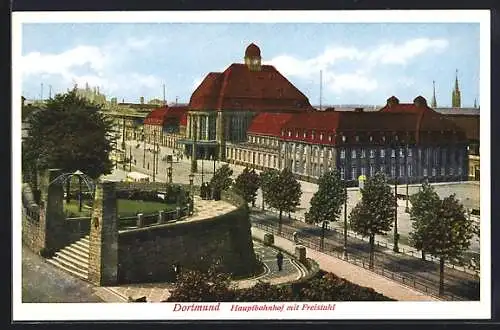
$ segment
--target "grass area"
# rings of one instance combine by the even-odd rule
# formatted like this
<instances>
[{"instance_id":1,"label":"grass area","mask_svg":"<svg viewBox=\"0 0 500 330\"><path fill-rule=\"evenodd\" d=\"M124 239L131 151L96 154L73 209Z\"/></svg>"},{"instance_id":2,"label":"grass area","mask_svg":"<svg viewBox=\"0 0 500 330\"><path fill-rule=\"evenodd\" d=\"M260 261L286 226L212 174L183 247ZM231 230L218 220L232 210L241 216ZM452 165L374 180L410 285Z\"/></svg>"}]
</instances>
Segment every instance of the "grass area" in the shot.
<instances>
[{"instance_id":1,"label":"grass area","mask_svg":"<svg viewBox=\"0 0 500 330\"><path fill-rule=\"evenodd\" d=\"M167 204L159 202L153 202L137 200L128 200L120 199L117 201L118 213L119 217L125 217L134 216L138 213L142 213L147 214L155 213L161 210L171 210L175 209L176 205L171 204ZM87 217L91 216L92 209L88 206L88 202L84 201L82 209L82 212L79 212L79 202L76 200L72 200L68 203L64 202L64 209L67 216L72 217Z\"/></svg>"}]
</instances>

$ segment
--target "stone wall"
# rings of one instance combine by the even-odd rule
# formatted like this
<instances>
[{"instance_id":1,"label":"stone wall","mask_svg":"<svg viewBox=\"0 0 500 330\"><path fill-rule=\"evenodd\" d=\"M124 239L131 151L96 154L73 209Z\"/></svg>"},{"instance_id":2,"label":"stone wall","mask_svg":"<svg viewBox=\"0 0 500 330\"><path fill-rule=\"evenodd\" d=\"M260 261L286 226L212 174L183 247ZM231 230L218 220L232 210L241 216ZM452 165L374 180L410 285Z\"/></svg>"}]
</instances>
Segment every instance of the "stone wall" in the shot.
<instances>
[{"instance_id":1,"label":"stone wall","mask_svg":"<svg viewBox=\"0 0 500 330\"><path fill-rule=\"evenodd\" d=\"M245 205L229 213L209 219L194 220L120 232L119 236L118 269L118 282L123 283L165 281L173 280L173 264L179 264L182 269L206 269L218 260L223 271L237 275L251 274L257 265L251 236L248 210Z\"/></svg>"}]
</instances>

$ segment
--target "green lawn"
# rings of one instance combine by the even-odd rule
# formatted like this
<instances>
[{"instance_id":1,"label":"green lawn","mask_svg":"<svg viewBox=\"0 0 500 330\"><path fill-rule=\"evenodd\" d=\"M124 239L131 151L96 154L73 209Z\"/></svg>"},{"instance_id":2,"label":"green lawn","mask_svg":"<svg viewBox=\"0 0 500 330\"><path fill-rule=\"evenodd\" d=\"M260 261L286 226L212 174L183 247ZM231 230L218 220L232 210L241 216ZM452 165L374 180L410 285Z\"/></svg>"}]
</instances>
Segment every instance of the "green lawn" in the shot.
<instances>
[{"instance_id":1,"label":"green lawn","mask_svg":"<svg viewBox=\"0 0 500 330\"><path fill-rule=\"evenodd\" d=\"M142 213L147 214L155 213L161 210L171 210L175 209L176 205L171 204L167 204L159 202L152 202L136 200L129 200L119 199L117 204L119 217L125 217L134 216L138 213ZM87 217L91 216L91 208L85 207L86 203L85 200L82 208L82 212L79 212L79 202L75 200L71 200L69 204L64 201L64 209L67 216L74 217Z\"/></svg>"}]
</instances>

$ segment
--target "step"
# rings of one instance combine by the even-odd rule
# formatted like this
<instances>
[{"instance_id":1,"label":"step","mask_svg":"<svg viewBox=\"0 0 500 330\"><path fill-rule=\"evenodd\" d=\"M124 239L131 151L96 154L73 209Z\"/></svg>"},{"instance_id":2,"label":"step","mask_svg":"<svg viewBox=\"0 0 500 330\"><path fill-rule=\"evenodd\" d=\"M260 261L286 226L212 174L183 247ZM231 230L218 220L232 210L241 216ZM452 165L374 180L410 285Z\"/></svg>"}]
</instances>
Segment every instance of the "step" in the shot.
<instances>
[{"instance_id":1,"label":"step","mask_svg":"<svg viewBox=\"0 0 500 330\"><path fill-rule=\"evenodd\" d=\"M90 243L88 235L84 237L79 240L80 241L88 245L90 245Z\"/></svg>"},{"instance_id":2,"label":"step","mask_svg":"<svg viewBox=\"0 0 500 330\"><path fill-rule=\"evenodd\" d=\"M87 274L80 271L76 271L67 267L57 261L58 260L51 259L46 260L51 264L76 276L83 279L87 280L88 278Z\"/></svg>"},{"instance_id":3,"label":"step","mask_svg":"<svg viewBox=\"0 0 500 330\"><path fill-rule=\"evenodd\" d=\"M74 243L72 244L75 244L87 250L88 251L90 247L89 244L89 243L82 242L80 239L79 241L77 241Z\"/></svg>"},{"instance_id":4,"label":"step","mask_svg":"<svg viewBox=\"0 0 500 330\"><path fill-rule=\"evenodd\" d=\"M86 260L75 254L64 250L55 253L58 257L67 261L68 262L75 264L80 268L84 269L88 269L88 259Z\"/></svg>"},{"instance_id":5,"label":"step","mask_svg":"<svg viewBox=\"0 0 500 330\"><path fill-rule=\"evenodd\" d=\"M88 254L89 248L89 246L85 246L85 245L81 243L79 245L79 242L76 242L70 245L70 246L75 248L86 254Z\"/></svg>"},{"instance_id":6,"label":"step","mask_svg":"<svg viewBox=\"0 0 500 330\"><path fill-rule=\"evenodd\" d=\"M89 251L87 250L85 250L78 246L72 244L72 245L65 247L64 250L67 250L84 258L88 259L89 257Z\"/></svg>"},{"instance_id":7,"label":"step","mask_svg":"<svg viewBox=\"0 0 500 330\"><path fill-rule=\"evenodd\" d=\"M83 274L87 274L88 272L88 267L80 267L79 265L67 260L62 258L58 256L56 256L51 260L55 260L59 263L62 264L67 268L73 269L75 271Z\"/></svg>"}]
</instances>

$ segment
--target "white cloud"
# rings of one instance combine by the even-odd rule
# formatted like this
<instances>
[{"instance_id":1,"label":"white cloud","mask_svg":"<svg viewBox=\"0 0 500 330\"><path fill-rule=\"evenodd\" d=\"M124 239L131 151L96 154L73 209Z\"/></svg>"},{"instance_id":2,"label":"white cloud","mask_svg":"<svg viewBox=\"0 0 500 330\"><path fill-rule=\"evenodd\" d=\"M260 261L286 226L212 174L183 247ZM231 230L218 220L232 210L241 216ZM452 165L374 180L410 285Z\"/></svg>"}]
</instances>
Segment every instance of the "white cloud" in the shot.
<instances>
[{"instance_id":1,"label":"white cloud","mask_svg":"<svg viewBox=\"0 0 500 330\"><path fill-rule=\"evenodd\" d=\"M364 91L373 91L381 86L376 74L381 65L405 65L417 57L429 52L442 52L448 47L449 41L442 39L417 38L399 44L387 43L361 49L353 47L329 47L314 58L302 59L288 55L280 55L264 63L273 65L286 76L296 77L304 79L317 79L320 70L323 70L323 82L327 88L338 93L351 90ZM403 83L408 86L415 83L407 78Z\"/></svg>"},{"instance_id":2,"label":"white cloud","mask_svg":"<svg viewBox=\"0 0 500 330\"><path fill-rule=\"evenodd\" d=\"M59 53L48 53L32 52L25 55L21 58L21 68L24 79L33 79L33 77L43 77L44 81L51 81L62 90L75 83L82 87L87 83L91 86L100 86L105 93L112 94L130 92L136 95L139 90L154 89L160 89L161 79L151 74L143 74L126 69L134 67L130 65L123 65L134 60L133 52L145 50L153 43L165 42L164 38L156 39L149 37L144 39L130 38L119 44L115 43L99 47L88 45L81 45Z\"/></svg>"},{"instance_id":3,"label":"white cloud","mask_svg":"<svg viewBox=\"0 0 500 330\"><path fill-rule=\"evenodd\" d=\"M443 39L437 39L419 38L411 40L399 45L393 44L383 44L378 47L368 55L368 58L371 62L383 64L399 64L403 65L408 63L413 58L430 51L435 51L439 52L445 50L448 46L448 41Z\"/></svg>"}]
</instances>

